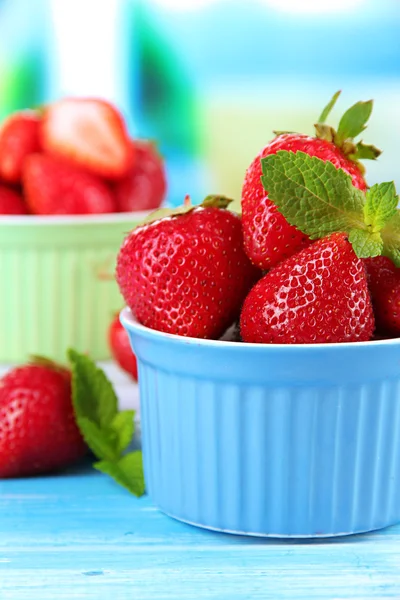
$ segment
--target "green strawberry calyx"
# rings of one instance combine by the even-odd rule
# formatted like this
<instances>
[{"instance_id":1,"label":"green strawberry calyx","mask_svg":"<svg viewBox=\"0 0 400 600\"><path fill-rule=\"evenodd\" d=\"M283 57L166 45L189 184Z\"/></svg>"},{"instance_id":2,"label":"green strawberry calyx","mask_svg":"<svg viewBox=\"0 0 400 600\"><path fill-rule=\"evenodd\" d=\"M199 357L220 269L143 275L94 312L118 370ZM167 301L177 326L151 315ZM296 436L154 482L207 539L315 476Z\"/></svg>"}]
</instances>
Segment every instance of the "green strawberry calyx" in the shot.
<instances>
[{"instance_id":1,"label":"green strawberry calyx","mask_svg":"<svg viewBox=\"0 0 400 600\"><path fill-rule=\"evenodd\" d=\"M137 227L146 225L165 218L178 217L191 212L200 207L205 208L213 208L226 209L233 201L233 200L222 195L208 195L200 205L193 205L189 195L186 196L183 204L175 208L161 208L149 214Z\"/></svg>"},{"instance_id":2,"label":"green strawberry calyx","mask_svg":"<svg viewBox=\"0 0 400 600\"><path fill-rule=\"evenodd\" d=\"M315 126L316 134L318 138L326 140L333 143L340 148L347 157L354 162L356 162L362 173L366 170L359 162L360 159L375 159L381 154L381 150L372 145L366 144L362 141L355 142L355 138L359 135L366 129L366 125L371 115L373 107L373 100L363 101L359 101L349 108L343 115L340 120L337 130L330 126L325 124L325 122L336 103L341 93L340 89L333 96L323 110Z\"/></svg>"},{"instance_id":3,"label":"green strawberry calyx","mask_svg":"<svg viewBox=\"0 0 400 600\"><path fill-rule=\"evenodd\" d=\"M341 93L340 89L332 97L321 113L317 121L314 125L316 132L316 137L327 141L334 144L341 149L344 154L351 160L356 163L361 173L365 174L365 167L359 161L363 159L369 159L374 160L378 158L382 152L373 145L365 144L362 140L354 141L366 128L367 123L371 115L373 107L373 100L357 102L346 111L340 120L337 130L325 123L335 105ZM296 133L291 131L274 131L275 135L289 134Z\"/></svg>"},{"instance_id":4,"label":"green strawberry calyx","mask_svg":"<svg viewBox=\"0 0 400 600\"><path fill-rule=\"evenodd\" d=\"M88 356L71 349L67 352L72 374L72 399L76 422L86 443L98 459L93 466L98 470L111 476L121 485L137 496L143 495L145 488L142 461L142 454L140 450L127 451L134 434L134 410L118 411L118 400L112 385L104 373Z\"/></svg>"},{"instance_id":5,"label":"green strawberry calyx","mask_svg":"<svg viewBox=\"0 0 400 600\"><path fill-rule=\"evenodd\" d=\"M322 160L302 152L295 153L281 150L262 159L262 183L270 199L290 224L294 226L314 240L336 232L347 233L356 255L360 258L384 255L390 258L396 266L400 267L400 212L397 208L399 199L393 181L374 185L365 193L353 186L351 177L341 169L337 169L331 162Z\"/></svg>"}]
</instances>

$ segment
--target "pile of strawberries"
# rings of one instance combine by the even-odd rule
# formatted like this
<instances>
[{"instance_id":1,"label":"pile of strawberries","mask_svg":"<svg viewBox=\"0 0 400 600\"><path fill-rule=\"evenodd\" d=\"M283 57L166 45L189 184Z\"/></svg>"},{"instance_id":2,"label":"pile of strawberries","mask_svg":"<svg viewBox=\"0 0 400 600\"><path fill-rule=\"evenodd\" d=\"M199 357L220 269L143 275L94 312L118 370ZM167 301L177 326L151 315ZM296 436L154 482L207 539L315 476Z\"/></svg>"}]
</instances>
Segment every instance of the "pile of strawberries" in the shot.
<instances>
[{"instance_id":1,"label":"pile of strawberries","mask_svg":"<svg viewBox=\"0 0 400 600\"><path fill-rule=\"evenodd\" d=\"M0 130L0 214L15 215L62 215L125 212L154 209L160 206L166 194L166 180L163 160L152 143L144 140L130 140L123 117L115 107L103 100L86 98L64 98L37 111L26 111L14 113L5 120Z\"/></svg>"},{"instance_id":2,"label":"pile of strawberries","mask_svg":"<svg viewBox=\"0 0 400 600\"><path fill-rule=\"evenodd\" d=\"M372 108L372 102L358 103L345 113L337 131L323 123L338 97L337 93L319 118L315 137L294 133L279 133L254 160L246 172L242 193L242 217L227 210L229 199L209 196L200 207L187 205L169 214L155 212L152 218L132 231L123 242L117 261L116 277L124 299L139 322L148 327L167 333L198 338L219 339L233 323L240 324L240 341L255 343L303 344L368 341L375 335L396 336L400 334L400 270L387 256L378 256L381 252L379 233L370 225L361 224L362 231L354 234L334 226L328 235L310 237L288 221L271 198L262 181L262 160L273 155L315 157L317 166L331 163L329 172L340 173L345 191L351 197L352 189L362 203L368 196L361 158L377 158L380 150L353 140L364 129ZM318 187L318 176L309 171L303 174L284 173L292 184L298 177L298 211L303 210L302 193L309 183ZM379 249L366 253L358 249L357 254L349 238L364 236ZM311 225L317 218L317 212L306 215ZM324 186L321 197L327 192Z\"/></svg>"}]
</instances>

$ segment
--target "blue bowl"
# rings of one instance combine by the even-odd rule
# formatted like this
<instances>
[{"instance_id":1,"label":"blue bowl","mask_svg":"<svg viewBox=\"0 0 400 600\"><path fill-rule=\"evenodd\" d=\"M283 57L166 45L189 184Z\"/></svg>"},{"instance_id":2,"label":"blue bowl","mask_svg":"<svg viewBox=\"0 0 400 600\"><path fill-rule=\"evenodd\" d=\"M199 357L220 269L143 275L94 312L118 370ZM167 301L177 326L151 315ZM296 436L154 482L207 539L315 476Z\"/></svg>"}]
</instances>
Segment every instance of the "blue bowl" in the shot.
<instances>
[{"instance_id":1,"label":"blue bowl","mask_svg":"<svg viewBox=\"0 0 400 600\"><path fill-rule=\"evenodd\" d=\"M168 515L200 527L246 535L301 538L346 535L382 528L400 521L400 339L357 343L302 345L261 345L193 339L157 332L137 323L127 308L120 316L138 359L145 477L148 492L156 505Z\"/></svg>"}]
</instances>

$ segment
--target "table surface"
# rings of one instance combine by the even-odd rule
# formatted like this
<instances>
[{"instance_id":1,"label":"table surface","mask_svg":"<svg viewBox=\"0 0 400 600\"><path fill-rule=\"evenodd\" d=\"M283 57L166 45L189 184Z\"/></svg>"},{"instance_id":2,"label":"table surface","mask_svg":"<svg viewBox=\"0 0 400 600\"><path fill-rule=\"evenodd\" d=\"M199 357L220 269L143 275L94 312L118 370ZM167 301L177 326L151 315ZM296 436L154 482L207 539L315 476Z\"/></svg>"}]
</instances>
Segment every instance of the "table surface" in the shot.
<instances>
[{"instance_id":1,"label":"table surface","mask_svg":"<svg viewBox=\"0 0 400 600\"><path fill-rule=\"evenodd\" d=\"M147 497L136 499L106 476L86 465L57 476L29 479L0 481L0 600L94 599L99 600L157 600L206 599L231 600L246 599L335 600L400 598L400 525L372 534L323 541L289 542L239 537L209 532L184 525L165 516L155 508ZM111 375L118 390L121 408L137 405L137 390L122 375L111 368Z\"/></svg>"}]
</instances>

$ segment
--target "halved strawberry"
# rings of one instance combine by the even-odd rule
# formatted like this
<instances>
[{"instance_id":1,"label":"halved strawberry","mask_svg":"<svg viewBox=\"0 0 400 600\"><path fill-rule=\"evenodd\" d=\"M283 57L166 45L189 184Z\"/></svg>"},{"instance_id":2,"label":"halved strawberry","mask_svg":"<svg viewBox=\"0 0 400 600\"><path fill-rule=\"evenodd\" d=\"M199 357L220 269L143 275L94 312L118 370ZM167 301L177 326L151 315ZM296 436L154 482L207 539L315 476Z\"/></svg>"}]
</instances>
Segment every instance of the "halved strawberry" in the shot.
<instances>
[{"instance_id":1,"label":"halved strawberry","mask_svg":"<svg viewBox=\"0 0 400 600\"><path fill-rule=\"evenodd\" d=\"M0 178L6 182L17 183L21 181L23 163L28 155L37 152L41 149L39 136L40 124L40 119L37 113L29 111L15 113L8 117L3 123L0 132Z\"/></svg>"},{"instance_id":2,"label":"halved strawberry","mask_svg":"<svg viewBox=\"0 0 400 600\"><path fill-rule=\"evenodd\" d=\"M50 154L64 158L94 173L110 179L117 179L126 175L133 164L133 148L127 132L123 117L114 106L103 100L92 98L65 98L48 106L44 114L42 130L42 141L44 150Z\"/></svg>"},{"instance_id":3,"label":"halved strawberry","mask_svg":"<svg viewBox=\"0 0 400 600\"><path fill-rule=\"evenodd\" d=\"M116 212L115 200L108 186L97 177L79 168L49 156L38 154L34 154L26 159L23 175L24 190L27 203L33 213L45 215L58 214L85 214L108 213Z\"/></svg>"}]
</instances>

